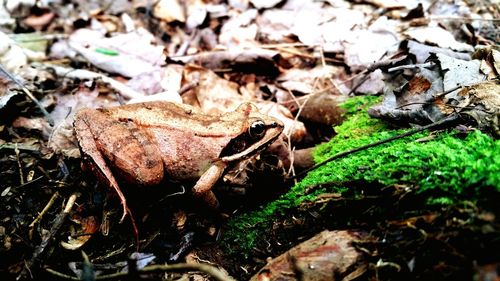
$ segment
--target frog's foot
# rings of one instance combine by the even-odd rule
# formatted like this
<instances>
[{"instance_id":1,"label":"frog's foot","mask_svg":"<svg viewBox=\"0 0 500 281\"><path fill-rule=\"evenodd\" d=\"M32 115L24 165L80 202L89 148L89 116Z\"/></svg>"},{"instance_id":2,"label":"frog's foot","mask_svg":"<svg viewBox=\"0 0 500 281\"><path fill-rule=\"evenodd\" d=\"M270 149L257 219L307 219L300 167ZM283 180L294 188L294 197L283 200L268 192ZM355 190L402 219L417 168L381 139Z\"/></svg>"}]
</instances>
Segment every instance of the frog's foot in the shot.
<instances>
[{"instance_id":1,"label":"frog's foot","mask_svg":"<svg viewBox=\"0 0 500 281\"><path fill-rule=\"evenodd\" d=\"M217 210L219 207L219 203L215 195L212 191L208 191L208 192L197 194L195 194L196 197L201 199L202 200L211 208L215 210Z\"/></svg>"},{"instance_id":2,"label":"frog's foot","mask_svg":"<svg viewBox=\"0 0 500 281\"><path fill-rule=\"evenodd\" d=\"M122 206L122 215L120 219L120 223L122 223L128 214L131 218L132 222L135 228L135 222L134 220L131 212L126 201L126 199L117 182L110 170L109 170L106 165L105 169L100 169L100 170L104 175L104 176L108 181L110 187L112 187L119 199ZM93 159L97 164L99 160L94 157L93 156ZM98 166L100 168L99 163ZM101 160L104 161L104 159Z\"/></svg>"},{"instance_id":3,"label":"frog's foot","mask_svg":"<svg viewBox=\"0 0 500 281\"><path fill-rule=\"evenodd\" d=\"M100 171L104 174L104 176L108 181L110 187L112 187L119 199L122 206L122 215L120 219L120 223L122 223L128 214L130 216L133 221L133 217L131 212L126 201L126 199L122 191L121 190L112 174L106 174L106 172L101 169Z\"/></svg>"},{"instance_id":4,"label":"frog's foot","mask_svg":"<svg viewBox=\"0 0 500 281\"><path fill-rule=\"evenodd\" d=\"M107 177L109 181L110 185L114 190L117 196L119 197L120 203L122 206L122 215L120 219L120 223L122 223L125 219L127 215L129 215L133 221L133 217L131 212L126 201L126 199L123 193L116 182L116 181L112 175L111 176L112 178Z\"/></svg>"},{"instance_id":5,"label":"frog's foot","mask_svg":"<svg viewBox=\"0 0 500 281\"><path fill-rule=\"evenodd\" d=\"M131 218L133 224L135 227L135 222L133 218L132 213L129 208L124 195L112 174L110 175L106 175L105 173L105 177L109 180L109 185L113 188L117 196L119 197L120 203L122 206L122 215L120 219L120 223L122 223L128 214Z\"/></svg>"},{"instance_id":6,"label":"frog's foot","mask_svg":"<svg viewBox=\"0 0 500 281\"><path fill-rule=\"evenodd\" d=\"M133 230L136 243L136 251L139 252L140 241L139 240L139 233L137 225L130 209L126 206L126 214L128 214L130 218ZM126 216L122 216L122 218L120 222L122 222L125 217Z\"/></svg>"},{"instance_id":7,"label":"frog's foot","mask_svg":"<svg viewBox=\"0 0 500 281\"><path fill-rule=\"evenodd\" d=\"M226 163L220 161L220 162L215 163L211 166L209 168L200 178L196 183L192 190L194 196L201 199L206 202L208 206L214 209L218 209L219 203L215 195L211 190L215 184L221 177L227 165Z\"/></svg>"},{"instance_id":8,"label":"frog's foot","mask_svg":"<svg viewBox=\"0 0 500 281\"><path fill-rule=\"evenodd\" d=\"M101 153L97 149L88 151L89 155L96 165L92 168L98 167L100 173L107 181L110 187L112 187L119 199L122 206L122 215L120 219L120 223L123 222L127 215L129 215L133 229L137 247L139 247L139 234L137 226L134 218L130 209L127 204L126 199L117 182L111 171L107 165ZM91 147L95 145L94 141L87 144L87 147Z\"/></svg>"}]
</instances>

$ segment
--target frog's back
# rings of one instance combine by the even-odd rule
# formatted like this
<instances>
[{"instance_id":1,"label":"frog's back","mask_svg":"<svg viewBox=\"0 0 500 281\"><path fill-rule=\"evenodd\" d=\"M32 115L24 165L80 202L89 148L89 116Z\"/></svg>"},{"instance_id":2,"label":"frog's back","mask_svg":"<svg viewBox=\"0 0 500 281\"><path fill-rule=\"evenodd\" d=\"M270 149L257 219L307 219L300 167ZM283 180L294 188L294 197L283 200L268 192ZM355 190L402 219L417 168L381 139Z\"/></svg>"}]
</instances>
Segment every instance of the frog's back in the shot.
<instances>
[{"instance_id":1,"label":"frog's back","mask_svg":"<svg viewBox=\"0 0 500 281\"><path fill-rule=\"evenodd\" d=\"M231 121L216 115L209 115L202 113L195 108L188 105L165 102L147 102L127 105L107 109L116 120L125 119L132 121L141 127L153 127L175 129L182 131L188 130L194 132L198 135L203 136L209 136L228 135L235 136L240 134L244 129L244 118L231 118Z\"/></svg>"},{"instance_id":2,"label":"frog's back","mask_svg":"<svg viewBox=\"0 0 500 281\"><path fill-rule=\"evenodd\" d=\"M240 134L243 126L239 120L232 122L223 119L219 116L208 115L201 113L194 108L190 106L165 102L146 102L105 109L110 114L112 119L132 122L148 134L151 139L157 146L160 151L165 171L174 180L195 180L203 174L213 162L217 161L222 151L234 137Z\"/></svg>"}]
</instances>

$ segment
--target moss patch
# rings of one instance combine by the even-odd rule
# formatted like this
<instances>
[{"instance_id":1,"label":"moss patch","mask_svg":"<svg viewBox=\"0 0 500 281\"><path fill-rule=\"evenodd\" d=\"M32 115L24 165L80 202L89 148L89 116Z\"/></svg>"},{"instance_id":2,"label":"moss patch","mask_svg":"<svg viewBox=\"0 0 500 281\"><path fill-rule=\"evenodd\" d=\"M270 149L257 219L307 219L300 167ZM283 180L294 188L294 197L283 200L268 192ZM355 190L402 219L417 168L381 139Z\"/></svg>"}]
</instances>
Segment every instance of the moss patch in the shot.
<instances>
[{"instance_id":1,"label":"moss patch","mask_svg":"<svg viewBox=\"0 0 500 281\"><path fill-rule=\"evenodd\" d=\"M229 222L225 238L228 243L235 244L245 253L249 253L255 243L272 225L274 219L284 215L290 209L298 206L305 201L313 201L320 193L331 192L343 193L349 189L341 183L357 181L371 182L384 185L403 185L424 193L429 204L446 204L455 203L465 200L475 200L480 197L482 190L500 192L500 142L476 130L464 135L454 131L432 133L431 139L428 132L423 132L376 147L361 151L330 163L311 172L287 193L258 210L232 218ZM366 112L367 108L379 100L375 97L359 97L348 100L343 106L346 110L347 121L334 129L338 133L330 142L318 146L314 153L315 161L319 162L343 151L371 143L402 133L406 130L394 130L382 121L370 118ZM313 193L306 191L308 187L331 182L337 183L326 188L315 189Z\"/></svg>"},{"instance_id":2,"label":"moss patch","mask_svg":"<svg viewBox=\"0 0 500 281\"><path fill-rule=\"evenodd\" d=\"M500 142L479 131L475 130L463 137L455 131L435 133L428 139L429 132L424 132L386 144L356 153L328 164L324 167L311 172L299 185L304 187L309 185L334 181L339 182L358 180L381 183L385 185L400 184L416 187L420 192L434 190L435 194L429 193L429 202L453 202L464 199L475 199L480 196L479 187L486 188L491 187L500 192ZM390 137L404 132L404 130L389 130L382 121L370 118L364 111L355 114L340 126L336 128L338 135L328 143L318 146L314 155L317 162L322 161L340 152Z\"/></svg>"}]
</instances>

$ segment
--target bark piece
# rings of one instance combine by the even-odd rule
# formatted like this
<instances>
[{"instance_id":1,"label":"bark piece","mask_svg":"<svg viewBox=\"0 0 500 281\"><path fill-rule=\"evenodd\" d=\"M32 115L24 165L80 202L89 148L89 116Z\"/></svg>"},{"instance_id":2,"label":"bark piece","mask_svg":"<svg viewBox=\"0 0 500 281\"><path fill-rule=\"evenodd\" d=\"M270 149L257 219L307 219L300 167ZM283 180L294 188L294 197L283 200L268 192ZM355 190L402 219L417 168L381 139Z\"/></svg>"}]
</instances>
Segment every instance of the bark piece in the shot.
<instances>
[{"instance_id":1,"label":"bark piece","mask_svg":"<svg viewBox=\"0 0 500 281\"><path fill-rule=\"evenodd\" d=\"M363 261L361 253L352 246L352 242L357 241L367 236L364 233L351 231L323 231L312 238L294 247L285 253L272 260L255 275L250 279L255 281L259 280L308 280L312 281L329 280L352 280L366 272L367 264Z\"/></svg>"}]
</instances>

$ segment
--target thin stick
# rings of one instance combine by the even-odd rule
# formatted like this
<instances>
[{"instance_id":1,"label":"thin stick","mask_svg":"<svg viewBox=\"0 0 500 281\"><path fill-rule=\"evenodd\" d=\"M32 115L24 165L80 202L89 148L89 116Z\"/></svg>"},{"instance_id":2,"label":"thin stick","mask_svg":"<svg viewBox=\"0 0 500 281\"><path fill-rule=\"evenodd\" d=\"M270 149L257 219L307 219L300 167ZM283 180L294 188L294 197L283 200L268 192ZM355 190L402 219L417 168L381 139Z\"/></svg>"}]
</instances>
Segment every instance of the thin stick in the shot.
<instances>
[{"instance_id":1,"label":"thin stick","mask_svg":"<svg viewBox=\"0 0 500 281\"><path fill-rule=\"evenodd\" d=\"M42 218L48 211L55 202L55 201L59 195L59 192L55 192L52 196L49 201L43 209L35 219L29 226L29 228L33 228L35 225L35 224L39 222Z\"/></svg>"},{"instance_id":2,"label":"thin stick","mask_svg":"<svg viewBox=\"0 0 500 281\"><path fill-rule=\"evenodd\" d=\"M136 271L137 274L151 273L156 272L172 272L199 271L209 275L218 281L234 281L234 279L215 267L207 264L197 263L180 263L178 264L173 264L153 265L145 267ZM121 272L113 274L98 276L94 280L116 280L123 279L128 276L128 272ZM46 271L51 274L58 277L69 280L81 280L75 277L64 274L49 268L45 268Z\"/></svg>"},{"instance_id":3,"label":"thin stick","mask_svg":"<svg viewBox=\"0 0 500 281\"><path fill-rule=\"evenodd\" d=\"M16 155L16 158L18 166L20 179L20 184L23 185L25 184L23 170L22 171L22 166L20 158L20 153L19 151L17 142L16 141L14 151Z\"/></svg>"},{"instance_id":4,"label":"thin stick","mask_svg":"<svg viewBox=\"0 0 500 281\"><path fill-rule=\"evenodd\" d=\"M277 44L268 44L262 45L259 47L266 49L287 48L285 47L315 47L318 45L310 45L302 43L279 43Z\"/></svg>"},{"instance_id":5,"label":"thin stick","mask_svg":"<svg viewBox=\"0 0 500 281\"><path fill-rule=\"evenodd\" d=\"M299 177L332 161L363 150L396 140L402 138L412 135L425 130L434 128L457 120L458 116L457 114L453 114L441 120L401 134L382 140L372 143L339 153L311 167L298 173L297 175L290 178L287 180L291 180Z\"/></svg>"},{"instance_id":6,"label":"thin stick","mask_svg":"<svg viewBox=\"0 0 500 281\"><path fill-rule=\"evenodd\" d=\"M77 69L62 67L57 65L51 64L44 64L36 63L35 66L40 67L50 68L54 70L58 76L63 76L70 79L76 79L74 78L85 80L99 79L103 82L108 84L111 88L117 91L121 95L126 98L130 99L135 98L139 98L144 96L144 94L133 89L125 84L118 81L103 74L87 70L81 69Z\"/></svg>"},{"instance_id":7,"label":"thin stick","mask_svg":"<svg viewBox=\"0 0 500 281\"><path fill-rule=\"evenodd\" d=\"M56 216L48 234L49 235L44 236L40 244L36 247L30 260L25 262L25 266L21 272L16 279L18 280L22 279L26 279L28 273L30 273L31 268L39 263L42 258L45 251L65 221L72 208L73 207L78 196L75 192L68 199L68 200L63 211Z\"/></svg>"},{"instance_id":8,"label":"thin stick","mask_svg":"<svg viewBox=\"0 0 500 281\"><path fill-rule=\"evenodd\" d=\"M422 68L431 67L436 64L432 62L428 62L426 63L420 64L404 65L393 67L388 69L388 72L392 72L400 70L409 69Z\"/></svg>"},{"instance_id":9,"label":"thin stick","mask_svg":"<svg viewBox=\"0 0 500 281\"><path fill-rule=\"evenodd\" d=\"M496 22L500 22L500 19L493 19L475 18L470 18L462 17L454 16L456 17L451 16L447 16L431 15L430 18L432 20L449 20L466 22L467 21L483 21Z\"/></svg>"},{"instance_id":10,"label":"thin stick","mask_svg":"<svg viewBox=\"0 0 500 281\"><path fill-rule=\"evenodd\" d=\"M10 73L7 70L6 71L0 63L0 72L20 87L23 92L24 93L32 100L41 111L44 116L47 120L50 125L52 126L54 125L54 121L47 111L46 110L41 104L31 93L25 86Z\"/></svg>"}]
</instances>

